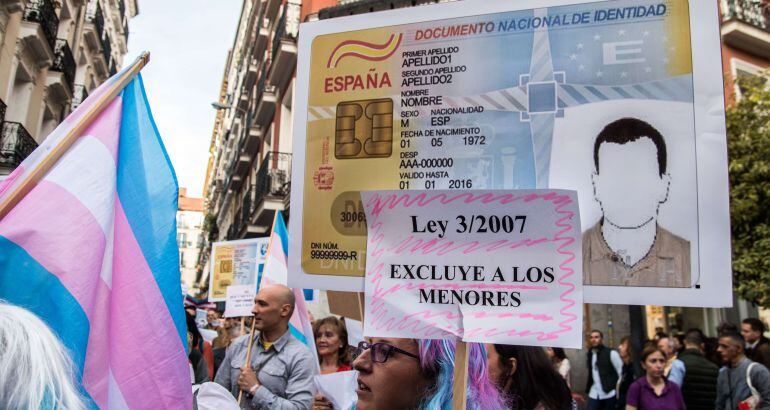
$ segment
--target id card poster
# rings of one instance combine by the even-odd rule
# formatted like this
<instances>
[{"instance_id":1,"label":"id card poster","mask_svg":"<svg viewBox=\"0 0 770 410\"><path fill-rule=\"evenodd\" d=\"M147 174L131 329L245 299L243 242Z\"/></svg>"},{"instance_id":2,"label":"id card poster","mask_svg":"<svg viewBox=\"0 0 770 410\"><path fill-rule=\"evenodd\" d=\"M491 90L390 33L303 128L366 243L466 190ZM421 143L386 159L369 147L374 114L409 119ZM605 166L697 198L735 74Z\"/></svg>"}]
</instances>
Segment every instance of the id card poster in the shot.
<instances>
[{"instance_id":1,"label":"id card poster","mask_svg":"<svg viewBox=\"0 0 770 410\"><path fill-rule=\"evenodd\" d=\"M268 246L269 237L251 239L212 243L212 253L210 259L210 272L209 301L214 302L226 301L227 288L232 285L249 285L256 291L259 276L264 266Z\"/></svg>"},{"instance_id":2,"label":"id card poster","mask_svg":"<svg viewBox=\"0 0 770 410\"><path fill-rule=\"evenodd\" d=\"M554 1L462 1L302 24L295 121L295 151L289 285L362 292L366 258L366 225L361 190L459 190L549 188L578 190L583 242L583 266L586 302L694 306L730 306L731 292L727 164L717 3L674 0Z\"/></svg>"}]
</instances>

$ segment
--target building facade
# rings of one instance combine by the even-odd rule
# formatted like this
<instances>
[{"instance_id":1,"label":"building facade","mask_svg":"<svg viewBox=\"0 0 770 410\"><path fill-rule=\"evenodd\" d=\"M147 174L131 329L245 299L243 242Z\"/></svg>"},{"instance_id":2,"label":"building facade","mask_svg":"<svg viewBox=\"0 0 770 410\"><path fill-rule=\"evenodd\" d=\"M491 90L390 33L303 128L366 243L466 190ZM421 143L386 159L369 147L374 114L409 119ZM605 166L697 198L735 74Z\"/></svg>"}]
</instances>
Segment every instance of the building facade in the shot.
<instances>
[{"instance_id":1,"label":"building facade","mask_svg":"<svg viewBox=\"0 0 770 410\"><path fill-rule=\"evenodd\" d=\"M202 229L204 221L204 203L203 198L195 198L187 196L187 190L184 188L179 188L177 219L177 241L179 249L181 279L183 284L194 291L197 287L196 281L197 265L200 250L205 240Z\"/></svg>"},{"instance_id":2,"label":"building facade","mask_svg":"<svg viewBox=\"0 0 770 410\"><path fill-rule=\"evenodd\" d=\"M2 126L0 137L0 178L9 173L71 112L97 87L121 67L126 52L129 33L128 21L138 13L138 0L0 0L0 122Z\"/></svg>"}]
</instances>

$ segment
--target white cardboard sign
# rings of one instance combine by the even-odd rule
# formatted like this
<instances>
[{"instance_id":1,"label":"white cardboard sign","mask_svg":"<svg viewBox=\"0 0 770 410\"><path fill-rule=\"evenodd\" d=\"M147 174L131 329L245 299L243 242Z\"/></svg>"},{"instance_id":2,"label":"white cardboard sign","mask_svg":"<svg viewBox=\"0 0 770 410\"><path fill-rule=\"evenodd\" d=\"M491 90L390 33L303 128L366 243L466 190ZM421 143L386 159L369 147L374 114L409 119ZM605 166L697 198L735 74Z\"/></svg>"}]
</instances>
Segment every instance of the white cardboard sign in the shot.
<instances>
[{"instance_id":1,"label":"white cardboard sign","mask_svg":"<svg viewBox=\"0 0 770 410\"><path fill-rule=\"evenodd\" d=\"M254 305L254 299L256 295L256 287L249 285L231 285L227 287L226 294L226 299L224 317L244 317L252 315L251 311Z\"/></svg>"},{"instance_id":2,"label":"white cardboard sign","mask_svg":"<svg viewBox=\"0 0 770 410\"><path fill-rule=\"evenodd\" d=\"M580 219L576 192L564 190L463 191L439 190L435 191L371 191L362 193L368 226L368 254L365 281L366 294L364 336L416 338L459 338L463 341L579 348L582 343L582 275Z\"/></svg>"}]
</instances>

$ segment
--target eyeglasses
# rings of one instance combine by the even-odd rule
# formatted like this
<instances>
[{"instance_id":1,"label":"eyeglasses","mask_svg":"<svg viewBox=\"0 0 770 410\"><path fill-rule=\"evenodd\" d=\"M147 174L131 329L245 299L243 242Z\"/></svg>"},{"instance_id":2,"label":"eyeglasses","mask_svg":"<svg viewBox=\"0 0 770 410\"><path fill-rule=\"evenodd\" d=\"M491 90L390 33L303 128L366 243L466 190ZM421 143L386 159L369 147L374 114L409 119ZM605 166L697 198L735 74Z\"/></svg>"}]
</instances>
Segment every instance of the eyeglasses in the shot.
<instances>
[{"instance_id":1,"label":"eyeglasses","mask_svg":"<svg viewBox=\"0 0 770 410\"><path fill-rule=\"evenodd\" d=\"M419 360L419 356L398 348L386 343L377 343L371 344L362 340L358 345L354 354L354 359L359 357L366 350L371 349L371 357L373 362L378 363L385 363L394 352L400 353Z\"/></svg>"}]
</instances>

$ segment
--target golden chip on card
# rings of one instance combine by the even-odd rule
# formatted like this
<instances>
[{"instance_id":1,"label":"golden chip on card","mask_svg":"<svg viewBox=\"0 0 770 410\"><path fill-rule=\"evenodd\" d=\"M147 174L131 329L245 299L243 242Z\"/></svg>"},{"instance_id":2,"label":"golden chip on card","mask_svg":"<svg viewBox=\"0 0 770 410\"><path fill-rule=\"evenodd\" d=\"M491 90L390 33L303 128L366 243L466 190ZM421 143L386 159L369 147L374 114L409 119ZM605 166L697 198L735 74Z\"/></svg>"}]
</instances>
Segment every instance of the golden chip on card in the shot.
<instances>
[{"instance_id":1,"label":"golden chip on card","mask_svg":"<svg viewBox=\"0 0 770 410\"><path fill-rule=\"evenodd\" d=\"M336 114L335 157L339 159L368 158L388 157L392 154L393 104L392 99L374 99L342 102L337 105Z\"/></svg>"}]
</instances>

